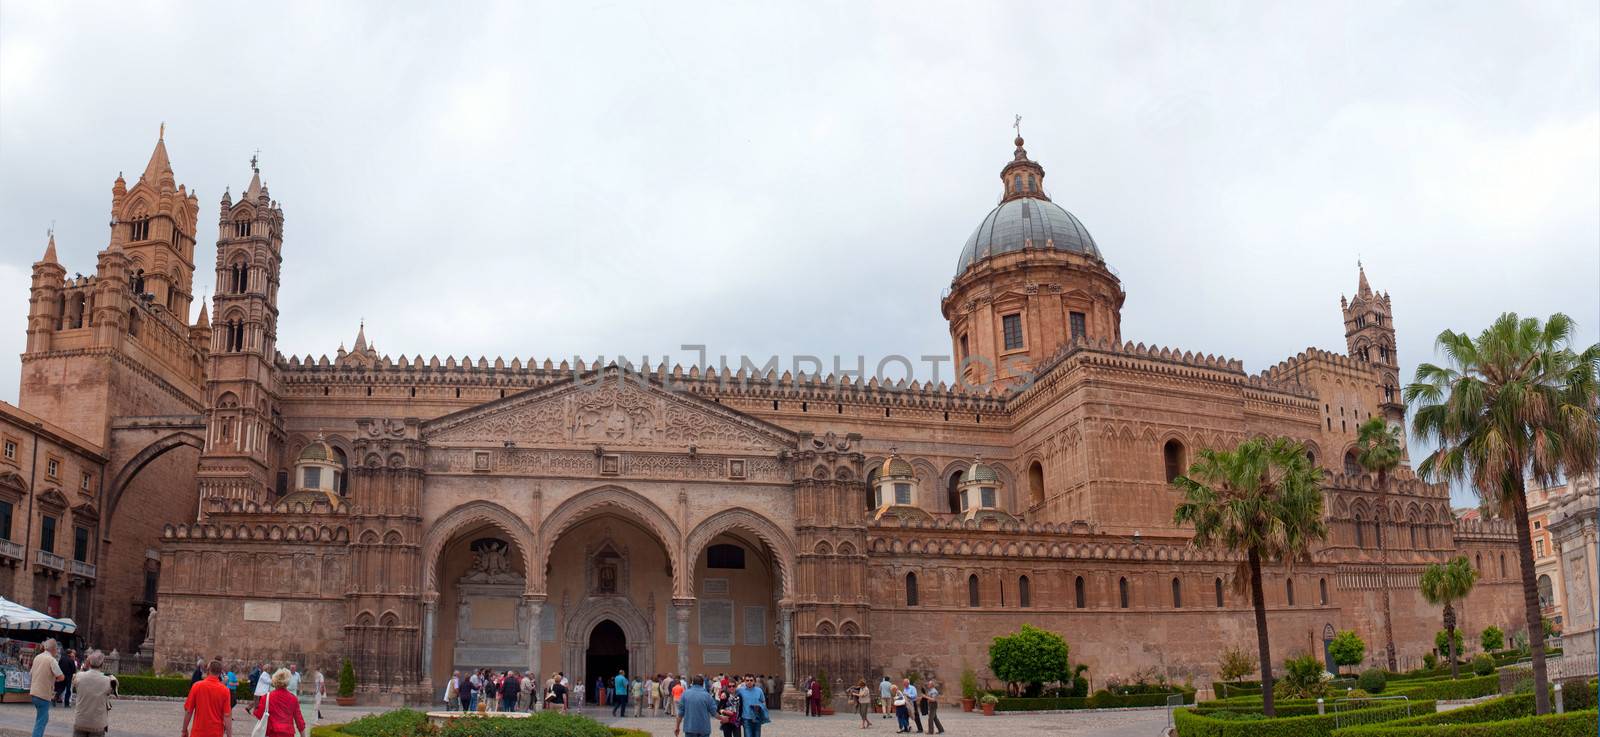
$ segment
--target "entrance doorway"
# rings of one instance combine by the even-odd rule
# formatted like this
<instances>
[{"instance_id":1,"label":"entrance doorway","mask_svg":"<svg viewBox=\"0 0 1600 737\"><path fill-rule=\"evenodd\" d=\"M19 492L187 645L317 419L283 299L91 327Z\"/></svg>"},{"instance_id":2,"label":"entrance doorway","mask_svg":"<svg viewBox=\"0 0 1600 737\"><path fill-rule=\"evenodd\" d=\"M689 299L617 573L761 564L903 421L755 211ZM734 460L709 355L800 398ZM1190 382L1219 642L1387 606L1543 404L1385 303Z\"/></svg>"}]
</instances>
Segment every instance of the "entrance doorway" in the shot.
<instances>
[{"instance_id":1,"label":"entrance doorway","mask_svg":"<svg viewBox=\"0 0 1600 737\"><path fill-rule=\"evenodd\" d=\"M591 632L585 656L585 669L583 679L590 702L599 703L599 694L594 689L596 682L603 677L606 684L610 684L619 670L627 670L630 677L634 675L631 671L629 662L626 635L618 624L608 619L598 623Z\"/></svg>"}]
</instances>

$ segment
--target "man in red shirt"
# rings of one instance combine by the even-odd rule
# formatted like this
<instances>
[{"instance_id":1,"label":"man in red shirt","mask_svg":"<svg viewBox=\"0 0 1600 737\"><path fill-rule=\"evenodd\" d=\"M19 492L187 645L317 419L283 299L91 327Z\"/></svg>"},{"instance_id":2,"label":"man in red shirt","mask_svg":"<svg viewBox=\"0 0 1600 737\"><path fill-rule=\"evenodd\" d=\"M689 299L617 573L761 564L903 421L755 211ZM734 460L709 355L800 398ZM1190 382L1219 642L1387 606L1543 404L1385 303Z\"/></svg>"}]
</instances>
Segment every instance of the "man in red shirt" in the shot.
<instances>
[{"instance_id":1,"label":"man in red shirt","mask_svg":"<svg viewBox=\"0 0 1600 737\"><path fill-rule=\"evenodd\" d=\"M207 677L192 685L184 705L185 713L182 729L182 737L232 737L230 690L219 681L224 669L220 659L209 662Z\"/></svg>"}]
</instances>

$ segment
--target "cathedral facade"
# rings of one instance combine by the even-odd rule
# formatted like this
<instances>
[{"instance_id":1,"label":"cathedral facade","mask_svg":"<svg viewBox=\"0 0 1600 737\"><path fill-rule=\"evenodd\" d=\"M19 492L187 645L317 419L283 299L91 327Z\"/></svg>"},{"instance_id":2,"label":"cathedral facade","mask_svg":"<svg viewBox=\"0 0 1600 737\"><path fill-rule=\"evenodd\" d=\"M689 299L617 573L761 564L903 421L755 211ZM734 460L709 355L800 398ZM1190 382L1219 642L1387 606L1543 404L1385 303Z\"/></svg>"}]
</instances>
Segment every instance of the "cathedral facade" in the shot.
<instances>
[{"instance_id":1,"label":"cathedral facade","mask_svg":"<svg viewBox=\"0 0 1600 737\"><path fill-rule=\"evenodd\" d=\"M1254 375L1235 359L1128 342L1120 329L1125 290L1084 225L1045 193L1045 171L1017 141L996 204L966 241L942 308L959 371L954 384L845 379L774 371L382 355L364 333L332 357L285 356L277 351L278 290L285 251L285 213L256 173L237 199L225 193L217 210L216 295L189 320L199 204L175 179L162 141L137 184L114 183L112 235L93 276L67 277L52 243L34 269L20 408L0 407L0 431L24 443L0 479L29 536L0 571L23 604L64 593L97 644L153 650L157 668L183 669L204 654L332 668L348 656L368 698L426 699L453 669L484 667L566 673L591 683L598 674L733 671L846 679L918 669L953 679L968 665L986 676L988 640L1029 623L1062 633L1097 679L1153 669L1175 679L1209 680L1221 646L1255 642L1250 598L1233 587L1234 558L1194 548L1171 517L1181 495L1169 484L1202 448L1224 448L1256 435L1293 437L1324 471L1328 537L1308 564L1266 571L1274 654L1322 653L1334 630L1357 629L1379 663L1387 608L1403 660L1430 649L1440 616L1417 592L1421 568L1461 553L1480 561L1483 578L1463 609L1463 629L1519 628L1514 531L1504 522L1454 519L1446 490L1400 468L1383 489L1353 461L1357 425L1371 417L1403 422L1391 301L1359 274L1357 290L1340 304L1347 342L1342 351L1309 349ZM39 533L47 520L88 533L70 562L52 534L47 568ZM60 458L56 477L25 469L34 445Z\"/></svg>"}]
</instances>

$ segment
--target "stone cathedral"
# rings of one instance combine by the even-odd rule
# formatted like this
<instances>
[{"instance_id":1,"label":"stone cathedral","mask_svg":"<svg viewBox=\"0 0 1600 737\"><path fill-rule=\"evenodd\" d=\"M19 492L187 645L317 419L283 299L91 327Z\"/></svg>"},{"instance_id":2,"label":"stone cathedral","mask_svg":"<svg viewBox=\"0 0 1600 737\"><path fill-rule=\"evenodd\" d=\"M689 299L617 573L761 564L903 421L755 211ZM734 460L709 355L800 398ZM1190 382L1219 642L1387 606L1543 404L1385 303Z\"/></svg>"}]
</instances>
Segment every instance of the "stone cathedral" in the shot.
<instances>
[{"instance_id":1,"label":"stone cathedral","mask_svg":"<svg viewBox=\"0 0 1600 737\"><path fill-rule=\"evenodd\" d=\"M1295 438L1325 472L1329 537L1310 564L1267 571L1273 652L1321 654L1333 630L1356 628L1380 662L1386 599L1402 657L1415 661L1432 642L1440 615L1417 592L1422 567L1464 553L1484 575L1463 609L1463 629L1519 628L1514 532L1507 523L1455 519L1446 490L1402 468L1384 490L1353 461L1357 424L1374 417L1403 422L1391 299L1357 273L1355 292L1338 300L1347 344L1337 351L1310 348L1256 374L1228 357L1131 342L1119 325L1125 288L1083 223L1047 195L1044 166L1030 159L1020 136L1000 172L999 200L966 239L940 308L960 370L953 386L660 365L643 369L565 361L383 355L361 331L332 357L286 356L277 350L281 265L295 254L282 207L255 168L237 198L225 192L216 210L215 295L190 318L201 206L175 176L162 140L135 184L114 180L109 240L90 275L67 276L53 237L33 272L19 406L0 405L0 502L6 527L0 585L20 602L76 615L94 645L153 652L157 667L186 670L200 654L333 668L349 656L366 699L425 700L453 669L484 667L566 673L589 684L601 673L755 672L795 679L824 670L836 681L916 669L953 681L967 664L986 676L988 640L1028 622L1063 634L1097 679L1154 668L1177 680L1210 678L1220 646L1255 642L1249 599L1233 588L1234 559L1192 549L1171 516L1180 496L1168 485L1198 451L1261 435Z\"/></svg>"}]
</instances>

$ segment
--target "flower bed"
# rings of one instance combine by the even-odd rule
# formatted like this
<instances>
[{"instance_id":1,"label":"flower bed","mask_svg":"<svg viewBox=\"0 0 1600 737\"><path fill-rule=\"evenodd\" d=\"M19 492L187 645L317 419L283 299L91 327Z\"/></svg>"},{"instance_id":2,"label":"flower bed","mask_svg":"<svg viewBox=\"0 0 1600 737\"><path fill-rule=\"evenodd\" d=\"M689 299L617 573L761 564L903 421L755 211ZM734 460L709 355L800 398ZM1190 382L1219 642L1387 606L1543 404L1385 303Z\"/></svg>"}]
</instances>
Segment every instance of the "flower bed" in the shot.
<instances>
[{"instance_id":1,"label":"flower bed","mask_svg":"<svg viewBox=\"0 0 1600 737\"><path fill-rule=\"evenodd\" d=\"M553 712L540 712L526 718L466 717L455 719L443 727L433 727L423 712L404 709L361 718L345 724L313 727L312 737L649 737L648 733L637 730L608 727L587 717Z\"/></svg>"},{"instance_id":2,"label":"flower bed","mask_svg":"<svg viewBox=\"0 0 1600 737\"><path fill-rule=\"evenodd\" d=\"M1335 714L1267 718L1259 714L1231 712L1216 712L1209 714L1199 714L1191 709L1180 709L1173 713L1177 737L1329 737L1335 728ZM1401 704L1364 709L1363 715L1368 721L1380 719L1391 720L1435 711L1434 701L1413 701L1408 704Z\"/></svg>"}]
</instances>

